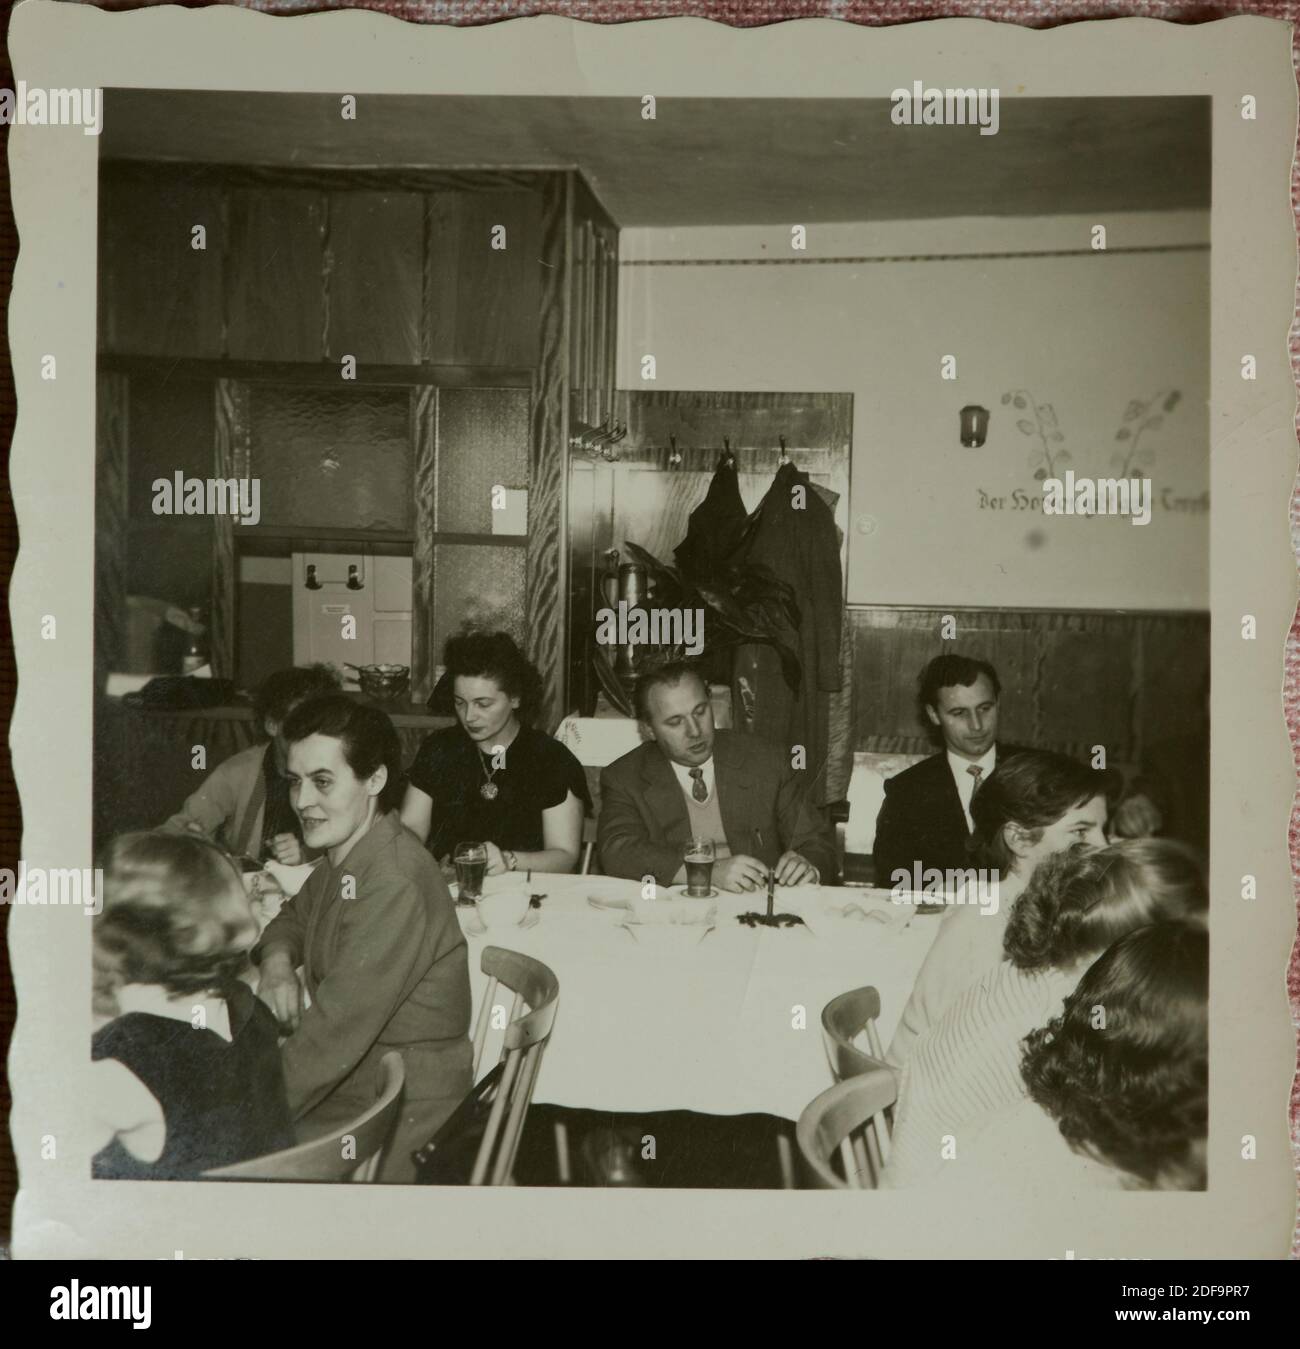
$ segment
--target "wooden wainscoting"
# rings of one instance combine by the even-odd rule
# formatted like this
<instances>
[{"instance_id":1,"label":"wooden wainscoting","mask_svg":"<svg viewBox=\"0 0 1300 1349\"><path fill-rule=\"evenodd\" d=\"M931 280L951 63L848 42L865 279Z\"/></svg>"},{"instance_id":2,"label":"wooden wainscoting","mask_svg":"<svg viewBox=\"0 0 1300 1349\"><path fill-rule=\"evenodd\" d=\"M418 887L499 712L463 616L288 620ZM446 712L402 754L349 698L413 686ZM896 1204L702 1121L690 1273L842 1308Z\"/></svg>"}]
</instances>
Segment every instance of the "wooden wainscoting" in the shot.
<instances>
[{"instance_id":1,"label":"wooden wainscoting","mask_svg":"<svg viewBox=\"0 0 1300 1349\"><path fill-rule=\"evenodd\" d=\"M928 660L948 650L991 661L1002 682L1000 739L1086 757L1096 745L1105 745L1109 762L1138 762L1147 746L1194 728L1205 719L1208 684L1210 619L1206 612L1171 613L854 607L848 611L853 644L852 738L855 750L922 753L931 747L917 719L916 680ZM956 621L956 640L941 641L941 625L946 613Z\"/></svg>"}]
</instances>

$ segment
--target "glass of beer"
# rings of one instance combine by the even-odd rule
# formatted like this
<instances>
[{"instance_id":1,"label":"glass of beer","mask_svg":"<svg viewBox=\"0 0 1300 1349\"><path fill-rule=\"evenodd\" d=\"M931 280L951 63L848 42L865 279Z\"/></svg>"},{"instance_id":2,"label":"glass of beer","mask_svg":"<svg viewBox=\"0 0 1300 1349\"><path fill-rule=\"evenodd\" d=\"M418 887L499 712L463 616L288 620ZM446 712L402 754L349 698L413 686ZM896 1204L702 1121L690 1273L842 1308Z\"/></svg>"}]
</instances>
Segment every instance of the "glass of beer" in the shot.
<instances>
[{"instance_id":1,"label":"glass of beer","mask_svg":"<svg viewBox=\"0 0 1300 1349\"><path fill-rule=\"evenodd\" d=\"M711 878L715 857L715 849L712 840L693 840L684 847L684 858L686 878L686 895L694 897L707 897L712 894Z\"/></svg>"},{"instance_id":2,"label":"glass of beer","mask_svg":"<svg viewBox=\"0 0 1300 1349\"><path fill-rule=\"evenodd\" d=\"M453 852L453 857L458 887L458 903L471 904L481 897L484 877L487 865L487 850L485 844L476 842L464 842L457 844Z\"/></svg>"}]
</instances>

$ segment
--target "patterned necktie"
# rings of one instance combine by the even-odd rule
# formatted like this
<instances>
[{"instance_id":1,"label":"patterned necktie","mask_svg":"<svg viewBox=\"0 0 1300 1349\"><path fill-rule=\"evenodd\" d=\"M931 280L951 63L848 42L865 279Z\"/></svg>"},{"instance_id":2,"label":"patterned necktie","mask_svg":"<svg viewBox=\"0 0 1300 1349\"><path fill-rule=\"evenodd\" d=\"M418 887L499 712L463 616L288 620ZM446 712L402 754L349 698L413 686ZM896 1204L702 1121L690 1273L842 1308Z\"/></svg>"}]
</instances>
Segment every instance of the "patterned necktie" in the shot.
<instances>
[{"instance_id":1,"label":"patterned necktie","mask_svg":"<svg viewBox=\"0 0 1300 1349\"><path fill-rule=\"evenodd\" d=\"M692 781L692 796L698 803L705 803L708 799L708 791L704 781L703 768L693 768L689 770Z\"/></svg>"},{"instance_id":2,"label":"patterned necktie","mask_svg":"<svg viewBox=\"0 0 1300 1349\"><path fill-rule=\"evenodd\" d=\"M980 788L983 769L978 765L969 765L966 771L971 775L973 780L972 795L971 800Z\"/></svg>"}]
</instances>

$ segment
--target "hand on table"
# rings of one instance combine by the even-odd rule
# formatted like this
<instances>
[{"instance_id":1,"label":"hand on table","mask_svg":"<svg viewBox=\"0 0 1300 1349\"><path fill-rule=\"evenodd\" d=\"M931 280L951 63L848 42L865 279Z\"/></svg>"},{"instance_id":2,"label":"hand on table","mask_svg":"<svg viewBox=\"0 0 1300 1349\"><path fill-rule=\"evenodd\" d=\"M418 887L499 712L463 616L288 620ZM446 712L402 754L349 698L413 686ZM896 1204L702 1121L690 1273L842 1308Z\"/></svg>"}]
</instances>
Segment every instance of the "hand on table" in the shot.
<instances>
[{"instance_id":1,"label":"hand on table","mask_svg":"<svg viewBox=\"0 0 1300 1349\"><path fill-rule=\"evenodd\" d=\"M743 854L737 854L715 863L713 874L714 883L721 889L733 892L752 892L766 887L767 869L759 859Z\"/></svg>"},{"instance_id":2,"label":"hand on table","mask_svg":"<svg viewBox=\"0 0 1300 1349\"><path fill-rule=\"evenodd\" d=\"M814 884L818 882L819 878L816 868L797 852L787 851L779 859L775 868L777 885L790 886L808 883Z\"/></svg>"},{"instance_id":3,"label":"hand on table","mask_svg":"<svg viewBox=\"0 0 1300 1349\"><path fill-rule=\"evenodd\" d=\"M291 833L286 832L275 835L271 841L271 849L275 861L286 866L297 866L302 864L305 860L303 856L300 841Z\"/></svg>"},{"instance_id":4,"label":"hand on table","mask_svg":"<svg viewBox=\"0 0 1300 1349\"><path fill-rule=\"evenodd\" d=\"M258 997L269 1007L282 1029L289 1033L296 1030L301 1020L303 1008L303 991L297 976L286 955L279 953L278 947L263 959L257 990Z\"/></svg>"},{"instance_id":5,"label":"hand on table","mask_svg":"<svg viewBox=\"0 0 1300 1349\"><path fill-rule=\"evenodd\" d=\"M491 876L504 874L508 869L500 847L489 841L484 844L487 854L487 864L485 874Z\"/></svg>"}]
</instances>

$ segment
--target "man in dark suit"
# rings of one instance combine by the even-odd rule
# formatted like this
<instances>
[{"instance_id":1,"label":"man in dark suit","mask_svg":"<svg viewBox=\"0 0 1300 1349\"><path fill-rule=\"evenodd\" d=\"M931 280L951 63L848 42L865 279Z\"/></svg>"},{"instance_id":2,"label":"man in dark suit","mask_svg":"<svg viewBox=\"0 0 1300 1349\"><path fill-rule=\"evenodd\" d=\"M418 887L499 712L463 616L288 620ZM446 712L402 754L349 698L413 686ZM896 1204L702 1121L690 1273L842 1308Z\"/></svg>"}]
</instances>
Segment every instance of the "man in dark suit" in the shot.
<instances>
[{"instance_id":1,"label":"man in dark suit","mask_svg":"<svg viewBox=\"0 0 1300 1349\"><path fill-rule=\"evenodd\" d=\"M928 724L942 735L944 749L885 782L885 799L877 819L873 859L876 885L891 888L895 871L905 870L911 878L915 866L945 870L969 867L967 843L973 828L969 806L975 793L1000 762L1019 750L1017 746L997 744L1000 681L992 664L952 653L934 658L926 667L919 680L918 702Z\"/></svg>"},{"instance_id":2,"label":"man in dark suit","mask_svg":"<svg viewBox=\"0 0 1300 1349\"><path fill-rule=\"evenodd\" d=\"M690 663L674 661L642 677L635 692L638 717L655 737L602 770L598 844L602 867L608 875L637 879L652 875L660 886L684 881L683 847L693 839L709 839L715 844L714 884L729 891L753 891L765 886L770 867L779 885L836 881L836 852L831 829L808 804L803 782L784 748L747 735L715 728L707 687Z\"/></svg>"}]
</instances>

